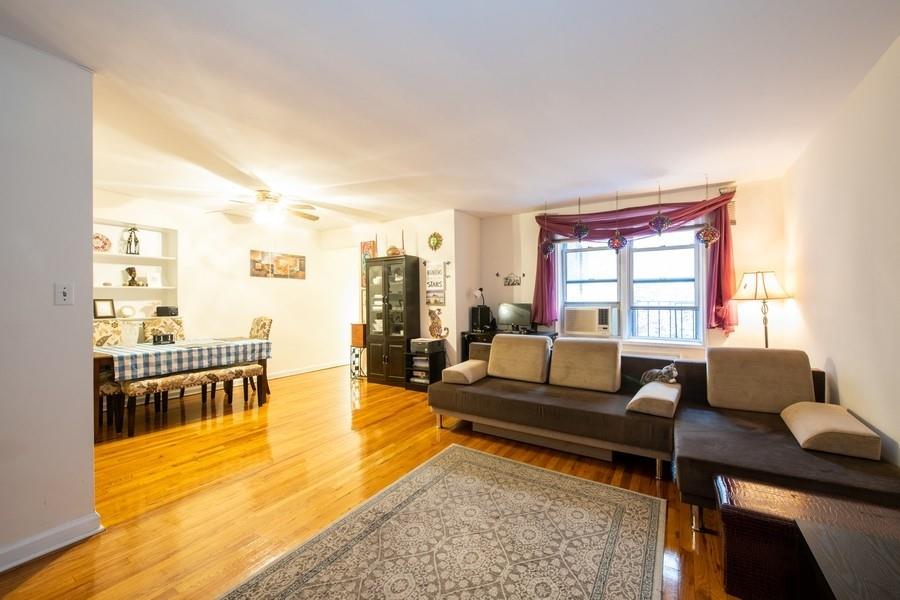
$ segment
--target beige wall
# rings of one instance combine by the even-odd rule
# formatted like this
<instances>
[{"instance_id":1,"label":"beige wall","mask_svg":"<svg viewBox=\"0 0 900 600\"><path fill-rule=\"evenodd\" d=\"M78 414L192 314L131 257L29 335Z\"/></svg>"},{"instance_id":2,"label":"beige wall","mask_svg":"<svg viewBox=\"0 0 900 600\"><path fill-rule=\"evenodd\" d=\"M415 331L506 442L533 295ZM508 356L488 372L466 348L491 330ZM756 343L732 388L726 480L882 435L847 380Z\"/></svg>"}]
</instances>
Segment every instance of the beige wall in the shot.
<instances>
[{"instance_id":1,"label":"beige wall","mask_svg":"<svg viewBox=\"0 0 900 600\"><path fill-rule=\"evenodd\" d=\"M534 219L540 212L530 212L516 215L487 218L482 221L481 252L482 256L481 277L488 303L495 312L500 302L532 302L536 264L538 227ZM733 228L736 278L745 270L775 270L780 277L784 276L783 186L781 179L753 182L738 182L736 200L738 225ZM740 324L734 333L727 337L717 331L708 333L708 345L763 346L763 334L758 302L747 302L738 305ZM785 321L790 319L791 309L789 302L771 302L770 321L770 346L791 346ZM630 352L698 358L706 356L703 348L674 348L670 345L630 344L625 348ZM702 187L663 193L663 202L695 201L703 198L705 191ZM633 195L620 198L620 207L647 205L658 201L654 193L649 195ZM614 200L583 203L582 210L588 212L614 209ZM525 274L519 287L503 287L502 277L510 272ZM549 212L560 214L577 212L574 206Z\"/></svg>"},{"instance_id":2,"label":"beige wall","mask_svg":"<svg viewBox=\"0 0 900 600\"><path fill-rule=\"evenodd\" d=\"M900 437L900 369L897 364L900 353L900 320L896 309L900 295L900 277L897 262L900 257L900 194L900 42L899 38L869 73L833 119L803 153L786 177L786 223L788 287L795 292L797 308L796 337L799 345L810 353L813 363L828 370L831 398L858 414L866 422L883 433L885 457L899 463L898 441Z\"/></svg>"},{"instance_id":3,"label":"beige wall","mask_svg":"<svg viewBox=\"0 0 900 600\"><path fill-rule=\"evenodd\" d=\"M92 157L91 74L81 68L0 36L0 195L5 226L0 245L2 255L3 309L0 313L3 394L0 430L0 570L96 532L100 521L94 510L91 337L91 193ZM54 306L53 282L72 284L75 305Z\"/></svg>"},{"instance_id":4,"label":"beige wall","mask_svg":"<svg viewBox=\"0 0 900 600\"><path fill-rule=\"evenodd\" d=\"M278 377L349 363L349 325L356 317L356 292L358 252L348 249L321 249L317 231L287 223L277 227L263 227L247 219L236 219L220 213L208 214L198 209L173 203L142 199L96 190L94 204L95 217L177 229L178 233L178 304L188 337L247 336L252 318L263 314L272 318L273 356L269 364L271 376ZM268 279L249 277L249 252L252 248L306 256L307 275L305 280Z\"/></svg>"}]
</instances>

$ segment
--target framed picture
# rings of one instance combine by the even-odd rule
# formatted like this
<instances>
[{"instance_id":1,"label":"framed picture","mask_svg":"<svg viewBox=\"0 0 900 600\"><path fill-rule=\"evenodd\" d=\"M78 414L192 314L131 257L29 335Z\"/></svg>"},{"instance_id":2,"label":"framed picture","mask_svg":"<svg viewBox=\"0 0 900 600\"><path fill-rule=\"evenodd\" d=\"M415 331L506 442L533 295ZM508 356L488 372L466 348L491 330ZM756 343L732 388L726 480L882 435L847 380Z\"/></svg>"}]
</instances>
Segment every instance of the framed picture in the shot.
<instances>
[{"instance_id":1,"label":"framed picture","mask_svg":"<svg viewBox=\"0 0 900 600\"><path fill-rule=\"evenodd\" d=\"M256 250L250 250L250 277L257 277L291 279L305 279L306 269L305 256L286 254Z\"/></svg>"},{"instance_id":2,"label":"framed picture","mask_svg":"<svg viewBox=\"0 0 900 600\"><path fill-rule=\"evenodd\" d=\"M116 318L116 313L113 299L93 299L93 314L95 319Z\"/></svg>"},{"instance_id":3,"label":"framed picture","mask_svg":"<svg viewBox=\"0 0 900 600\"><path fill-rule=\"evenodd\" d=\"M366 260L377 256L377 240L366 241L360 242L361 268L361 287L365 288L367 284L365 269Z\"/></svg>"}]
</instances>

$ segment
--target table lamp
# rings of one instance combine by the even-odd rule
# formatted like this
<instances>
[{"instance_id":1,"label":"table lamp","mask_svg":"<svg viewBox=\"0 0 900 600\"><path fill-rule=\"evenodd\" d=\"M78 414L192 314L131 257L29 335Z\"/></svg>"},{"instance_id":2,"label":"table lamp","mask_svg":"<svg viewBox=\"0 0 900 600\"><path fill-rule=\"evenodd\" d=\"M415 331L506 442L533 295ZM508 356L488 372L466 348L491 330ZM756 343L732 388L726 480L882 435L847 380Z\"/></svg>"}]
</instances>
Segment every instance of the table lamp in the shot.
<instances>
[{"instance_id":1,"label":"table lamp","mask_svg":"<svg viewBox=\"0 0 900 600\"><path fill-rule=\"evenodd\" d=\"M774 271L757 271L753 272L744 272L738 290L732 299L737 300L758 300L762 301L761 310L763 317L765 348L769 348L768 337L768 309L767 300L784 299L789 297L778 281Z\"/></svg>"}]
</instances>

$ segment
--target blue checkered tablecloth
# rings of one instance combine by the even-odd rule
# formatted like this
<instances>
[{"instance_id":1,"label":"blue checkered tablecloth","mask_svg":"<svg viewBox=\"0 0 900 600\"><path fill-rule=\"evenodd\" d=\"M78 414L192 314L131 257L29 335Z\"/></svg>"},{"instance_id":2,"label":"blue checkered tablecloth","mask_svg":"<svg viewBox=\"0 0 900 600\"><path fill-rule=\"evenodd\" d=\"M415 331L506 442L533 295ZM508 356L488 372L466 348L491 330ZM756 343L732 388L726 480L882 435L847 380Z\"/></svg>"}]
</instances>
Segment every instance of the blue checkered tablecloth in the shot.
<instances>
[{"instance_id":1,"label":"blue checkered tablecloth","mask_svg":"<svg viewBox=\"0 0 900 600\"><path fill-rule=\"evenodd\" d=\"M271 357L271 341L258 339L239 339L221 340L212 339L182 341L166 345L156 345L145 343L129 346L109 346L95 347L94 351L111 355L113 359L115 381L125 381L165 375L180 372L253 362Z\"/></svg>"}]
</instances>

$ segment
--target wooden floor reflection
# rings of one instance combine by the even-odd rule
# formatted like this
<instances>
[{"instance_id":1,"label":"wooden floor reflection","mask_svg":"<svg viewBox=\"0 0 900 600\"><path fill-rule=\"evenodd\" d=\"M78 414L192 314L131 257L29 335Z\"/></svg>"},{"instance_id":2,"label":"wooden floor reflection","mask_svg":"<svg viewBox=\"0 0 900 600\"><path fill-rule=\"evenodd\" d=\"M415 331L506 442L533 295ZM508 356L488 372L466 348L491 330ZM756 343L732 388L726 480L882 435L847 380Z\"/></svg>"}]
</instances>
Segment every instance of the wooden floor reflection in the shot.
<instances>
[{"instance_id":1,"label":"wooden floor reflection","mask_svg":"<svg viewBox=\"0 0 900 600\"><path fill-rule=\"evenodd\" d=\"M86 541L0 575L0 596L12 598L216 598L447 446L456 443L558 471L668 499L663 577L665 598L724 598L719 536L691 534L689 508L679 503L672 482L654 480L654 461L619 455L610 463L473 433L467 423L438 431L423 394L350 379L347 367L273 380L271 402L259 409L253 396L246 406L239 391L230 407L220 391L214 402L202 405L198 396L171 401L168 415L155 415L151 406L138 406L135 438L126 438L108 429L95 449L96 505L107 531ZM707 512L707 527L720 528L715 514Z\"/></svg>"}]
</instances>

